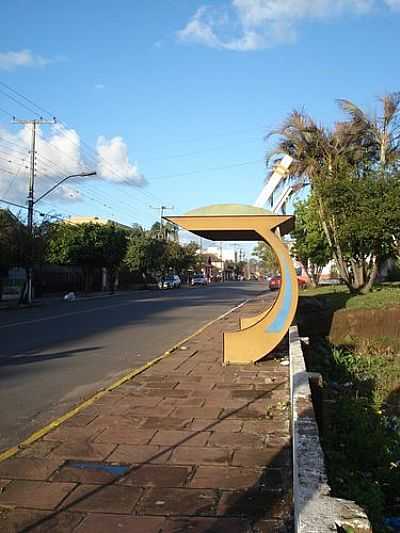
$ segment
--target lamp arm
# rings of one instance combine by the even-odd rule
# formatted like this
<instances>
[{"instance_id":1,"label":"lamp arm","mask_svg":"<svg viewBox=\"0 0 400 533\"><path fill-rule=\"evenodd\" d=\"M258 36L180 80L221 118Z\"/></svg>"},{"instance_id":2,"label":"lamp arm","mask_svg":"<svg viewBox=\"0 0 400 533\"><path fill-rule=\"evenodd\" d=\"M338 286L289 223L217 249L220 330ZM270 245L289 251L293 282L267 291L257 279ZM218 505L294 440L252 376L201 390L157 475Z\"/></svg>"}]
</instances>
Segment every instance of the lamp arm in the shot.
<instances>
[{"instance_id":1,"label":"lamp arm","mask_svg":"<svg viewBox=\"0 0 400 533\"><path fill-rule=\"evenodd\" d=\"M34 200L36 201L32 202L35 204L41 200L50 193L67 180L74 177L81 177L94 175L97 173L95 172L91 173L81 174L76 174L68 176L64 178L58 182L47 191L43 194Z\"/></svg>"}]
</instances>

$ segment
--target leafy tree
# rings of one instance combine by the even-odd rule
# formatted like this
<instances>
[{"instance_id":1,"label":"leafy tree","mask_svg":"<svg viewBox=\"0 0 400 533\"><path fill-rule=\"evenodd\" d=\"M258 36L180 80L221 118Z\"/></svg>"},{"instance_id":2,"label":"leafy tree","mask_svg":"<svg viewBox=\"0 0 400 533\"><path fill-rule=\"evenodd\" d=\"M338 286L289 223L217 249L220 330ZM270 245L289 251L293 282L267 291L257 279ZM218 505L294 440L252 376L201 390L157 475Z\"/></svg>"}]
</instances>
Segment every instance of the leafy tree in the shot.
<instances>
[{"instance_id":1,"label":"leafy tree","mask_svg":"<svg viewBox=\"0 0 400 533\"><path fill-rule=\"evenodd\" d=\"M20 222L10 211L1 209L0 212L0 274L6 274L11 266L15 266L17 259L17 255L15 237L16 229Z\"/></svg>"},{"instance_id":2,"label":"leafy tree","mask_svg":"<svg viewBox=\"0 0 400 533\"><path fill-rule=\"evenodd\" d=\"M295 241L295 246L293 251L296 257L302 264L314 287L318 286L320 276L323 267L328 263L331 258L331 252L318 215L318 206L312 193L307 200L295 204L295 213L296 225L291 234Z\"/></svg>"},{"instance_id":3,"label":"leafy tree","mask_svg":"<svg viewBox=\"0 0 400 533\"><path fill-rule=\"evenodd\" d=\"M164 268L164 256L167 245L166 241L155 238L150 234L144 233L140 235L132 235L128 241L127 252L124 260L130 271L138 271L146 283L149 277L154 277L160 274Z\"/></svg>"},{"instance_id":4,"label":"leafy tree","mask_svg":"<svg viewBox=\"0 0 400 533\"><path fill-rule=\"evenodd\" d=\"M30 234L26 225L16 216L7 210L0 210L0 297L2 292L1 279L7 275L9 269L13 267L22 267L27 268L36 265L41 265L45 261L51 225L47 220L33 226L32 235Z\"/></svg>"},{"instance_id":5,"label":"leafy tree","mask_svg":"<svg viewBox=\"0 0 400 533\"><path fill-rule=\"evenodd\" d=\"M158 239L154 236L154 232L151 230L140 234L132 235L129 240L125 263L131 271L139 271L144 280L164 275L169 271L173 271L179 273L183 273L187 269L196 266L198 246L193 242L183 246L177 242Z\"/></svg>"},{"instance_id":6,"label":"leafy tree","mask_svg":"<svg viewBox=\"0 0 400 533\"><path fill-rule=\"evenodd\" d=\"M376 174L366 175L361 179L350 174L346 175L326 183L324 187L327 209L334 216L338 226L338 237L343 244L343 248L349 265L353 286L362 288L362 292L368 292L372 287L380 268L387 259L398 255L398 243L400 239L400 212L398 200L400 196L400 181L398 176L377 177Z\"/></svg>"},{"instance_id":7,"label":"leafy tree","mask_svg":"<svg viewBox=\"0 0 400 533\"><path fill-rule=\"evenodd\" d=\"M60 223L54 226L49 245L48 259L50 263L67 265L69 264L81 266L85 280L85 290L89 290L91 283L91 279L94 268L107 267L110 285L112 288L116 272L126 254L127 242L127 231L114 224L108 224L104 225L91 223L77 224Z\"/></svg>"},{"instance_id":8,"label":"leafy tree","mask_svg":"<svg viewBox=\"0 0 400 533\"><path fill-rule=\"evenodd\" d=\"M256 257L261 263L261 265L264 271L274 273L279 271L279 264L276 255L272 249L269 245L263 242L259 242L253 251L252 255Z\"/></svg>"}]
</instances>

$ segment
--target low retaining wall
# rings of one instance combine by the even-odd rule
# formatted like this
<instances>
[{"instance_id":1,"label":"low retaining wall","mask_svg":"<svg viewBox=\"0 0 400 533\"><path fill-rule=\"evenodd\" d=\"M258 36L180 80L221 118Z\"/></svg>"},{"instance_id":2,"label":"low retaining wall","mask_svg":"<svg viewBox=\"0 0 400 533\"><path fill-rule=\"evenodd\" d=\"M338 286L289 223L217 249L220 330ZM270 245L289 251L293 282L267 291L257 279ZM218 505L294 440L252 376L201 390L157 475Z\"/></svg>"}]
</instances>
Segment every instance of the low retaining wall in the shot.
<instances>
[{"instance_id":1,"label":"low retaining wall","mask_svg":"<svg viewBox=\"0 0 400 533\"><path fill-rule=\"evenodd\" d=\"M318 427L312 400L310 384L310 379L321 380L321 375L307 372L297 326L292 326L289 332L291 414L293 453L293 492L295 533L321 533L348 530L358 533L372 533L372 528L364 511L352 501L343 500L330 496L330 489L327 478L324 456L320 443Z\"/></svg>"}]
</instances>

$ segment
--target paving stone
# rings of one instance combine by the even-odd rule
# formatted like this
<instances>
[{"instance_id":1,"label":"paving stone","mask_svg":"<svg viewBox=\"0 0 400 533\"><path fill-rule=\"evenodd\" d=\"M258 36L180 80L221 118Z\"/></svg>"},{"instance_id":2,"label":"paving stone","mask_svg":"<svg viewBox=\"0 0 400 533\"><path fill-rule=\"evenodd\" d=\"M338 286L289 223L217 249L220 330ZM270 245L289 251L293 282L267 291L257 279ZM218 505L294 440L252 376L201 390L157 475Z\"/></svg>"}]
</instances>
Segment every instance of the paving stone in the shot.
<instances>
[{"instance_id":1,"label":"paving stone","mask_svg":"<svg viewBox=\"0 0 400 533\"><path fill-rule=\"evenodd\" d=\"M68 442L88 440L93 440L100 431L99 427L88 425L90 426L81 427L67 426L61 425L61 426L52 431L45 436L43 440L63 442L69 441Z\"/></svg>"},{"instance_id":2,"label":"paving stone","mask_svg":"<svg viewBox=\"0 0 400 533\"><path fill-rule=\"evenodd\" d=\"M224 409L220 415L221 419L226 417L230 419L265 419L266 414L267 410L266 406L260 407L254 407L252 405L248 407L244 407L237 409Z\"/></svg>"},{"instance_id":3,"label":"paving stone","mask_svg":"<svg viewBox=\"0 0 400 533\"><path fill-rule=\"evenodd\" d=\"M151 445L142 446L118 445L114 452L109 456L108 461L110 462L138 464L143 463L163 464L168 461L172 453L172 447L150 446Z\"/></svg>"},{"instance_id":4,"label":"paving stone","mask_svg":"<svg viewBox=\"0 0 400 533\"><path fill-rule=\"evenodd\" d=\"M150 443L153 445L172 446L204 446L207 442L211 434L208 432L193 432L187 431L165 430L159 430Z\"/></svg>"},{"instance_id":5,"label":"paving stone","mask_svg":"<svg viewBox=\"0 0 400 533\"><path fill-rule=\"evenodd\" d=\"M92 484L105 484L111 482L119 476L108 472L100 470L77 468L72 466L67 463L59 468L50 478L51 481L68 482Z\"/></svg>"},{"instance_id":6,"label":"paving stone","mask_svg":"<svg viewBox=\"0 0 400 533\"><path fill-rule=\"evenodd\" d=\"M254 434L241 432L214 432L211 436L207 445L219 447L240 448L265 448L264 437Z\"/></svg>"},{"instance_id":7,"label":"paving stone","mask_svg":"<svg viewBox=\"0 0 400 533\"><path fill-rule=\"evenodd\" d=\"M218 417L222 410L222 408L218 407L177 407L174 412L172 416L183 418L187 418L191 417L194 418L211 419L218 418Z\"/></svg>"},{"instance_id":8,"label":"paving stone","mask_svg":"<svg viewBox=\"0 0 400 533\"><path fill-rule=\"evenodd\" d=\"M269 447L280 448L287 447L290 445L291 439L290 435L283 435L269 434L266 438L266 445Z\"/></svg>"},{"instance_id":9,"label":"paving stone","mask_svg":"<svg viewBox=\"0 0 400 533\"><path fill-rule=\"evenodd\" d=\"M109 533L114 531L130 533L159 533L163 527L165 520L162 518L144 517L132 516L98 515L93 514L83 521L75 531L78 533Z\"/></svg>"},{"instance_id":10,"label":"paving stone","mask_svg":"<svg viewBox=\"0 0 400 533\"><path fill-rule=\"evenodd\" d=\"M262 475L262 471L253 469L225 466L199 466L196 471L194 476L189 485L194 488L227 489L239 489L255 486Z\"/></svg>"},{"instance_id":11,"label":"paving stone","mask_svg":"<svg viewBox=\"0 0 400 533\"><path fill-rule=\"evenodd\" d=\"M204 405L204 407L217 407L227 409L238 409L242 408L247 407L247 401L238 399L239 400L225 399L227 400L216 399L218 400L212 399L207 399Z\"/></svg>"},{"instance_id":12,"label":"paving stone","mask_svg":"<svg viewBox=\"0 0 400 533\"><path fill-rule=\"evenodd\" d=\"M173 379L179 382L183 380L183 379L188 383L197 383L201 381L201 376L189 376L184 374L174 373L173 377L175 378ZM150 377L146 379L150 381L155 378L151 377ZM145 376L142 377L145 379Z\"/></svg>"},{"instance_id":13,"label":"paving stone","mask_svg":"<svg viewBox=\"0 0 400 533\"><path fill-rule=\"evenodd\" d=\"M235 391L243 390L247 390L252 386L245 384L234 384L232 379L228 380L228 379L225 381L220 383L216 382L216 388L211 392L224 391L228 391L229 395L229 396L233 398L232 392Z\"/></svg>"},{"instance_id":14,"label":"paving stone","mask_svg":"<svg viewBox=\"0 0 400 533\"><path fill-rule=\"evenodd\" d=\"M127 395L127 408L138 407L137 406L154 408L158 406L162 400L158 397L145 396L142 392L135 392ZM117 407L119 408L119 404Z\"/></svg>"},{"instance_id":15,"label":"paving stone","mask_svg":"<svg viewBox=\"0 0 400 533\"><path fill-rule=\"evenodd\" d=\"M177 398L177 399L190 397L189 396L190 394L190 390L174 389L170 390L168 389L154 389L150 391L145 391L145 394L151 395L151 397L168 398Z\"/></svg>"},{"instance_id":16,"label":"paving stone","mask_svg":"<svg viewBox=\"0 0 400 533\"><path fill-rule=\"evenodd\" d=\"M73 416L69 419L67 421L63 422L63 426L66 427L72 426L73 427L84 427L86 426L97 417L93 413L88 415L83 412L84 413L79 413Z\"/></svg>"},{"instance_id":17,"label":"paving stone","mask_svg":"<svg viewBox=\"0 0 400 533\"><path fill-rule=\"evenodd\" d=\"M207 399L216 401L217 400L225 400L230 398L231 396L231 391L228 389L215 388L210 391L206 394Z\"/></svg>"},{"instance_id":18,"label":"paving stone","mask_svg":"<svg viewBox=\"0 0 400 533\"><path fill-rule=\"evenodd\" d=\"M218 431L227 432L240 432L243 426L243 422L239 420L232 420L224 419L226 420L217 419L219 420L211 419L206 420L204 419L195 419L192 423L188 425L187 429L194 431L205 431L220 432Z\"/></svg>"},{"instance_id":19,"label":"paving stone","mask_svg":"<svg viewBox=\"0 0 400 533\"><path fill-rule=\"evenodd\" d=\"M148 417L152 416L156 411L157 416L166 417L172 413L174 407L162 405L156 408L152 407L137 406L133 406L129 407L126 413L135 417Z\"/></svg>"},{"instance_id":20,"label":"paving stone","mask_svg":"<svg viewBox=\"0 0 400 533\"><path fill-rule=\"evenodd\" d=\"M180 400L178 405L184 407L186 406L201 407L205 404L206 400L206 398L200 397L187 397L189 398L182 399Z\"/></svg>"},{"instance_id":21,"label":"paving stone","mask_svg":"<svg viewBox=\"0 0 400 533\"><path fill-rule=\"evenodd\" d=\"M214 515L218 499L217 491L185 488L168 489L170 488L154 488L145 492L136 509L137 514L169 516L189 516Z\"/></svg>"},{"instance_id":22,"label":"paving stone","mask_svg":"<svg viewBox=\"0 0 400 533\"><path fill-rule=\"evenodd\" d=\"M220 465L229 463L232 455L232 451L226 448L198 447L186 447L182 446L175 449L171 457L170 462L177 464L189 464L187 465L196 464L213 464Z\"/></svg>"},{"instance_id":23,"label":"paving stone","mask_svg":"<svg viewBox=\"0 0 400 533\"><path fill-rule=\"evenodd\" d=\"M140 428L145 429L155 429L178 430L183 429L193 421L193 417L180 418L174 417L169 417L165 418L161 417L152 417L147 417Z\"/></svg>"},{"instance_id":24,"label":"paving stone","mask_svg":"<svg viewBox=\"0 0 400 533\"><path fill-rule=\"evenodd\" d=\"M162 529L162 533L221 533L225 532L234 533L253 533L248 522L240 519L224 518L210 518L192 517L184 519L186 518L167 519Z\"/></svg>"},{"instance_id":25,"label":"paving stone","mask_svg":"<svg viewBox=\"0 0 400 533\"><path fill-rule=\"evenodd\" d=\"M96 438L96 442L107 443L140 445L148 443L156 433L156 430L137 429L132 425L129 427L125 426L119 427L115 427L107 429Z\"/></svg>"},{"instance_id":26,"label":"paving stone","mask_svg":"<svg viewBox=\"0 0 400 533\"><path fill-rule=\"evenodd\" d=\"M248 433L252 433L264 435L271 434L282 434L287 435L289 432L289 421L287 420L282 421L270 420L258 420L254 421L250 420L243 420L243 431Z\"/></svg>"},{"instance_id":27,"label":"paving stone","mask_svg":"<svg viewBox=\"0 0 400 533\"><path fill-rule=\"evenodd\" d=\"M112 513L121 514L129 514L132 510L142 494L142 489L134 487L115 485L98 486L94 485L88 485L84 484L77 487L67 498L63 503L63 508L67 508L71 511Z\"/></svg>"},{"instance_id":28,"label":"paving stone","mask_svg":"<svg viewBox=\"0 0 400 533\"><path fill-rule=\"evenodd\" d=\"M243 516L250 517L255 521L273 518L282 518L286 516L291 504L287 501L287 497L282 497L281 493L265 491L256 489L249 489L240 491L223 491L221 498L218 505L217 514L225 517L230 516Z\"/></svg>"},{"instance_id":29,"label":"paving stone","mask_svg":"<svg viewBox=\"0 0 400 533\"><path fill-rule=\"evenodd\" d=\"M120 427L134 424L136 428L140 428L143 422L143 418L139 417L132 417L123 415L119 413L114 413L114 415L100 415L95 418L89 425L89 427L95 427L99 429L99 434L101 429L102 430L112 427Z\"/></svg>"},{"instance_id":30,"label":"paving stone","mask_svg":"<svg viewBox=\"0 0 400 533\"><path fill-rule=\"evenodd\" d=\"M63 483L40 481L16 480L8 484L0 494L0 505L14 505L18 507L23 507L35 509L54 509L74 488L76 484L70 483Z\"/></svg>"},{"instance_id":31,"label":"paving stone","mask_svg":"<svg viewBox=\"0 0 400 533\"><path fill-rule=\"evenodd\" d=\"M144 380L144 383L146 388L167 389L174 389L179 382L178 380L170 381L166 380L161 377L158 379L154 378Z\"/></svg>"},{"instance_id":32,"label":"paving stone","mask_svg":"<svg viewBox=\"0 0 400 533\"><path fill-rule=\"evenodd\" d=\"M252 449L236 450L233 457L232 464L238 466L265 466L276 467L290 464L290 454L288 449L276 448L267 448L263 449Z\"/></svg>"},{"instance_id":33,"label":"paving stone","mask_svg":"<svg viewBox=\"0 0 400 533\"><path fill-rule=\"evenodd\" d=\"M21 450L18 454L18 457L32 457L43 458L49 455L51 451L55 449L60 443L55 441L50 441L40 440L31 445L26 448Z\"/></svg>"},{"instance_id":34,"label":"paving stone","mask_svg":"<svg viewBox=\"0 0 400 533\"><path fill-rule=\"evenodd\" d=\"M62 457L66 459L95 460L105 460L115 448L114 444L91 442L82 442L78 441L76 442L67 442L59 446L52 451L49 457Z\"/></svg>"},{"instance_id":35,"label":"paving stone","mask_svg":"<svg viewBox=\"0 0 400 533\"><path fill-rule=\"evenodd\" d=\"M212 390L215 386L215 381L210 381L208 382L203 379L201 382L195 383L191 382L187 382L186 380L180 382L178 386L177 385L176 390L189 390L192 392L203 392L203 394L208 392Z\"/></svg>"},{"instance_id":36,"label":"paving stone","mask_svg":"<svg viewBox=\"0 0 400 533\"><path fill-rule=\"evenodd\" d=\"M174 488L183 486L192 470L191 467L187 467L166 465L138 465L135 467L118 482L118 484L141 487L151 486L154 487L170 487Z\"/></svg>"},{"instance_id":37,"label":"paving stone","mask_svg":"<svg viewBox=\"0 0 400 533\"><path fill-rule=\"evenodd\" d=\"M36 533L71 533L83 518L83 515L79 513L67 513L69 512L57 513L53 516L51 512L23 509L4 511L0 511L0 531L3 533L15 533L25 531L26 528L31 528Z\"/></svg>"},{"instance_id":38,"label":"paving stone","mask_svg":"<svg viewBox=\"0 0 400 533\"><path fill-rule=\"evenodd\" d=\"M0 463L0 477L8 479L44 480L48 479L51 474L59 467L62 462L62 459L57 459L26 457L14 457Z\"/></svg>"}]
</instances>

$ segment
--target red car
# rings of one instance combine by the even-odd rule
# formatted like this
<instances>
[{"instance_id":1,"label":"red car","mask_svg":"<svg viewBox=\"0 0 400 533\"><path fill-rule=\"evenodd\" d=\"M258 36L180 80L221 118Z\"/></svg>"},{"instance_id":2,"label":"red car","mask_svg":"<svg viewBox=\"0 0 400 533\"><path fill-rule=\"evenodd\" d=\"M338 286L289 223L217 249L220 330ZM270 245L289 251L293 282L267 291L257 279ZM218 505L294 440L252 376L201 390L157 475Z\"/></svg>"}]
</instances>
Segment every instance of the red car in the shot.
<instances>
[{"instance_id":1,"label":"red car","mask_svg":"<svg viewBox=\"0 0 400 533\"><path fill-rule=\"evenodd\" d=\"M275 275L271 277L269 281L269 289L271 290L275 290L280 289L281 285L281 276L275 276Z\"/></svg>"},{"instance_id":2,"label":"red car","mask_svg":"<svg viewBox=\"0 0 400 533\"><path fill-rule=\"evenodd\" d=\"M281 275L271 276L269 283L269 289L271 290L275 290L280 289L281 285ZM306 282L303 278L299 277L297 277L298 283L299 288L302 289L306 287Z\"/></svg>"}]
</instances>

